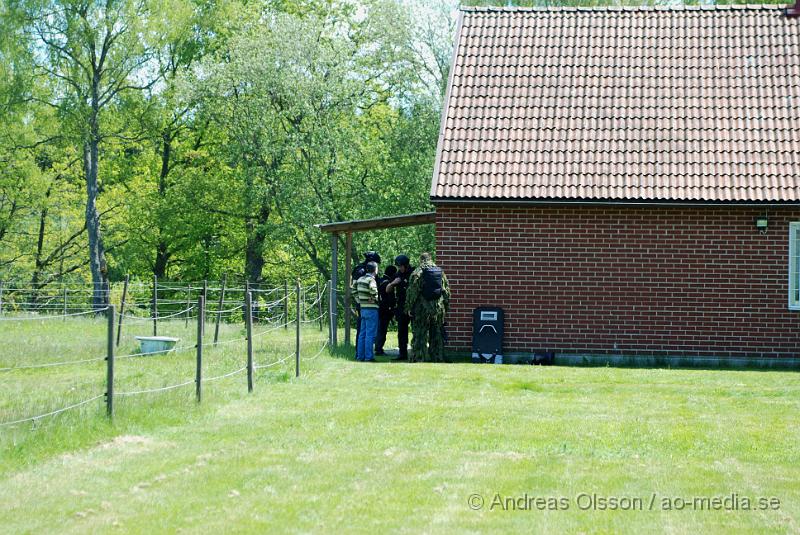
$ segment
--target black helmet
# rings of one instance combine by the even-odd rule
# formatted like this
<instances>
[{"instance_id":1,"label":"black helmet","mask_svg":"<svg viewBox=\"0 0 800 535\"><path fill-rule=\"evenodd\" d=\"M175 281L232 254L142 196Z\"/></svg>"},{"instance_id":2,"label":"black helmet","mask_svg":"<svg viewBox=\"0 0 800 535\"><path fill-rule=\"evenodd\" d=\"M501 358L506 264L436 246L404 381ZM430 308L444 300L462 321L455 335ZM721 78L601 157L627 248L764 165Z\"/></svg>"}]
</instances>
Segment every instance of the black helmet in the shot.
<instances>
[{"instance_id":1,"label":"black helmet","mask_svg":"<svg viewBox=\"0 0 800 535\"><path fill-rule=\"evenodd\" d=\"M378 264L382 263L381 262L381 258L379 254L377 252L373 251L369 251L365 253L364 254L366 263L367 262L374 262Z\"/></svg>"},{"instance_id":2,"label":"black helmet","mask_svg":"<svg viewBox=\"0 0 800 535\"><path fill-rule=\"evenodd\" d=\"M395 265L400 266L410 266L410 262L409 258L405 255L400 255L396 256L394 260Z\"/></svg>"}]
</instances>

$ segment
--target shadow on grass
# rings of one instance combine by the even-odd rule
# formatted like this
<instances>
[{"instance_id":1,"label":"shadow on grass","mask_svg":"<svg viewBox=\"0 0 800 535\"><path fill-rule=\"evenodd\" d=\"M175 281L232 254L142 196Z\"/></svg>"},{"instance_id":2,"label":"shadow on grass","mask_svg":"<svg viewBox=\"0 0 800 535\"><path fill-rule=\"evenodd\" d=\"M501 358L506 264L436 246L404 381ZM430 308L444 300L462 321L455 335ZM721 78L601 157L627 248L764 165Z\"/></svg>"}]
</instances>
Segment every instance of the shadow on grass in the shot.
<instances>
[{"instance_id":1,"label":"shadow on grass","mask_svg":"<svg viewBox=\"0 0 800 535\"><path fill-rule=\"evenodd\" d=\"M355 360L355 346L342 344L330 348L330 355L334 358L353 361Z\"/></svg>"},{"instance_id":2,"label":"shadow on grass","mask_svg":"<svg viewBox=\"0 0 800 535\"><path fill-rule=\"evenodd\" d=\"M350 361L355 361L355 347L351 345L346 345L342 344L335 347L330 348L330 355L334 358ZM446 353L444 362L440 362L440 364L457 363L471 363L471 354ZM375 357L376 363L386 363L395 361L397 354L397 349L391 350L387 349L385 355ZM409 362L407 361L398 361L401 362Z\"/></svg>"}]
</instances>

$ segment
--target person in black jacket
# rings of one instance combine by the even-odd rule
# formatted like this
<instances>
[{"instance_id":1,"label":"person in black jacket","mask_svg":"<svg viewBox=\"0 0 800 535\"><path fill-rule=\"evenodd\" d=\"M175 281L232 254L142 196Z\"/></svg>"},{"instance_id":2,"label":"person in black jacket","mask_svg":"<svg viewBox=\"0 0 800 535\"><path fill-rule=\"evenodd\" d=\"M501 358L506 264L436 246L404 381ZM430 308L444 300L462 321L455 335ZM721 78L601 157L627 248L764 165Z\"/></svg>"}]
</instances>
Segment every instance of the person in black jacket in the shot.
<instances>
[{"instance_id":1,"label":"person in black jacket","mask_svg":"<svg viewBox=\"0 0 800 535\"><path fill-rule=\"evenodd\" d=\"M398 269L393 265L388 265L385 270L384 276L378 280L379 316L378 332L375 341L375 355L385 355L384 346L389 326L395 314L396 304L396 297L393 292L387 293L387 287L395 278Z\"/></svg>"},{"instance_id":2,"label":"person in black jacket","mask_svg":"<svg viewBox=\"0 0 800 535\"><path fill-rule=\"evenodd\" d=\"M410 320L410 316L405 312L406 294L410 277L414 270L407 255L398 255L395 259L395 264L398 269L397 275L393 281L387 285L386 291L389 293L394 292L396 299L396 310L395 315L397 322L398 332L399 356L394 360L408 360L408 336Z\"/></svg>"}]
</instances>

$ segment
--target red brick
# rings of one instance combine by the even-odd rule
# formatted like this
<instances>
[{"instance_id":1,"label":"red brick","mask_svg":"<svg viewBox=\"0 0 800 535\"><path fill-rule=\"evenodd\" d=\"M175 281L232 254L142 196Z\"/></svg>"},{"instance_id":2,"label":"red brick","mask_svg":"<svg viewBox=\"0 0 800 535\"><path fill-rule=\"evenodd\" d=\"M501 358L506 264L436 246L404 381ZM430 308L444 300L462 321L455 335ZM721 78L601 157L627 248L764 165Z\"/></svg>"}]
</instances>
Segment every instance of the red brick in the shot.
<instances>
[{"instance_id":1,"label":"red brick","mask_svg":"<svg viewBox=\"0 0 800 535\"><path fill-rule=\"evenodd\" d=\"M642 206L632 207L569 206L503 207L441 204L437 208L437 261L447 272L453 294L449 323L450 346L454 349L470 348L472 308L492 304L505 309L507 328L506 351L533 351L545 349L567 352L586 350L634 354L665 353L704 356L797 356L800 349L800 312L788 311L788 230L790 221L800 221L800 208L768 208L769 229L765 235L759 234L752 221L766 209L739 207L688 207Z\"/></svg>"}]
</instances>

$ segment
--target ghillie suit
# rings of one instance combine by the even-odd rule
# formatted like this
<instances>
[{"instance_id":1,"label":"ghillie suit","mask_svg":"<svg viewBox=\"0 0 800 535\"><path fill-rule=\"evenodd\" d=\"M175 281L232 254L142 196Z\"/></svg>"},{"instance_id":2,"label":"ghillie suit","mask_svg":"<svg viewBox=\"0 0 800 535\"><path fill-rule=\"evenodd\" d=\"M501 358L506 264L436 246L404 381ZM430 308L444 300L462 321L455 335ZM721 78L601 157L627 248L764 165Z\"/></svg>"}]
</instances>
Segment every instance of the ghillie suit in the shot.
<instances>
[{"instance_id":1,"label":"ghillie suit","mask_svg":"<svg viewBox=\"0 0 800 535\"><path fill-rule=\"evenodd\" d=\"M427 252L421 256L420 265L415 269L410 278L406 298L406 310L411 316L411 322L413 337L412 345L413 355L409 355L409 361L427 361L442 362L444 358L444 335L443 328L446 315L449 308L450 291L446 276L442 270L434 264Z\"/></svg>"}]
</instances>

